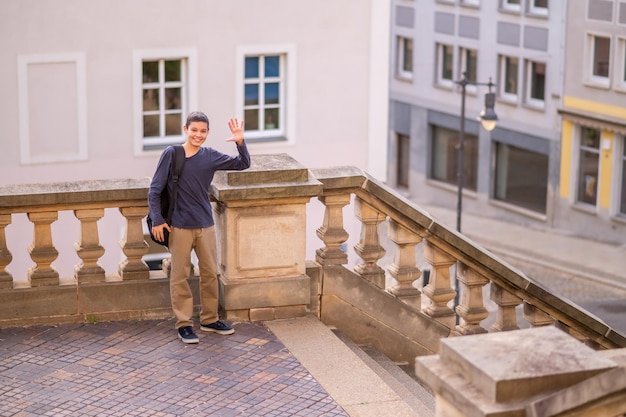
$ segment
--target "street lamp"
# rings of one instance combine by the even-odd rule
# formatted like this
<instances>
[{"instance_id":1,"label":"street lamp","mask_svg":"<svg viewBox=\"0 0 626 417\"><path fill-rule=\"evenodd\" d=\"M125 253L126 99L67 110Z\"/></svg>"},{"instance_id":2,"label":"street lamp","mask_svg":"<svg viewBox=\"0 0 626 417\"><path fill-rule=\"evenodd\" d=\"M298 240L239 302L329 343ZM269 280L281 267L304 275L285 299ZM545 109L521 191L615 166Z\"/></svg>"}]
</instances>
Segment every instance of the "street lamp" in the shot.
<instances>
[{"instance_id":1,"label":"street lamp","mask_svg":"<svg viewBox=\"0 0 626 417\"><path fill-rule=\"evenodd\" d=\"M458 232L461 232L462 197L464 182L464 150L465 128L465 112L466 90L466 85L480 85L489 87L489 92L485 94L485 107L481 112L478 118L485 130L492 131L495 127L498 119L494 109L495 103L495 94L490 91L495 86L490 79L488 83L471 82L467 77L467 72L463 72L463 78L455 83L461 86L462 93L461 114L459 138L458 161L458 165L457 178L458 182L457 221L456 227Z\"/></svg>"}]
</instances>

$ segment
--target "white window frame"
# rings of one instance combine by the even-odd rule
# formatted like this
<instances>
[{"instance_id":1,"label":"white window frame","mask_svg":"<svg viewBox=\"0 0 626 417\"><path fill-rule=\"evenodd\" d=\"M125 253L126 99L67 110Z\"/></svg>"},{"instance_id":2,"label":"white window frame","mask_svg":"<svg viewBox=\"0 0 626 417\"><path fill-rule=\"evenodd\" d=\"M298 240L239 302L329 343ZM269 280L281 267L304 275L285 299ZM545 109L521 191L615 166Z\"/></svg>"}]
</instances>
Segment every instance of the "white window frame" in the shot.
<instances>
[{"instance_id":1,"label":"white window frame","mask_svg":"<svg viewBox=\"0 0 626 417\"><path fill-rule=\"evenodd\" d=\"M533 108L540 110L544 110L546 105L545 98L546 93L547 95L547 63L534 60L530 59L526 59L524 67L525 77L524 90L525 104ZM532 81L534 73L532 68L533 64L543 64L546 68L545 80L544 85L544 98L543 100L535 98L531 96L532 88Z\"/></svg>"},{"instance_id":2,"label":"white window frame","mask_svg":"<svg viewBox=\"0 0 626 417\"><path fill-rule=\"evenodd\" d=\"M409 58L411 59L410 65L411 71L404 70L407 58L405 55L405 47L407 42L411 42L411 52L414 51L414 44L413 39L409 37L403 36L397 36L397 50L396 71L397 77L403 80L409 81L413 81L413 62L414 52L413 52Z\"/></svg>"},{"instance_id":3,"label":"white window frame","mask_svg":"<svg viewBox=\"0 0 626 417\"><path fill-rule=\"evenodd\" d=\"M585 71L586 83L591 86L602 88L609 88L612 70L611 65L612 65L611 60L613 58L611 49L611 45L609 45L609 62L608 73L609 71L608 77L598 76L593 73L594 69L595 53L595 42L596 38L608 38L611 44L613 40L610 34L587 33L586 39L585 50L586 51L585 56L586 67Z\"/></svg>"},{"instance_id":4,"label":"white window frame","mask_svg":"<svg viewBox=\"0 0 626 417\"><path fill-rule=\"evenodd\" d=\"M143 134L143 62L155 60L182 60L186 62L186 68L183 68L184 77L186 77L186 86L182 86L183 90L182 94L183 100L182 106L183 110L182 119L183 124L188 112L192 109L197 109L198 101L197 93L198 89L197 66L197 50L193 48L181 48L179 49L160 49L138 50L133 51L133 120L134 154L138 156L161 152L165 146L177 143L182 143L183 139L181 125L181 135L177 137L169 136L157 139L144 139Z\"/></svg>"},{"instance_id":5,"label":"white window frame","mask_svg":"<svg viewBox=\"0 0 626 417\"><path fill-rule=\"evenodd\" d=\"M499 87L499 98L507 102L514 103L518 103L521 88L520 77L519 78L520 70L520 64L521 60L517 57L506 55L499 55L499 80L500 78ZM515 77L517 85L517 92L514 94L506 91L507 71L507 59L513 59L517 60L517 74L515 74Z\"/></svg>"},{"instance_id":6,"label":"white window frame","mask_svg":"<svg viewBox=\"0 0 626 417\"><path fill-rule=\"evenodd\" d=\"M600 187L600 183L596 184L596 190L597 192L595 204L588 203L581 200L579 193L579 184L581 180L580 176L581 162L581 152L585 151L591 153L598 154L598 176L597 181L599 182L602 177L601 169L602 170L601 160L602 152L602 146L604 138L602 129L598 129L600 135L600 143L597 152L589 147L586 151L582 145L582 138L581 133L583 128L596 129L598 128L594 128L582 125L575 125L576 131L575 140L575 144L572 148L575 153L574 163L572 166L574 172L572 184L573 198L573 202L576 206L589 208L595 211L599 207L600 195L599 197Z\"/></svg>"},{"instance_id":7,"label":"white window frame","mask_svg":"<svg viewBox=\"0 0 626 417\"><path fill-rule=\"evenodd\" d=\"M618 37L615 42L617 47L615 56L614 65L616 75L613 77L613 81L614 89L618 91L626 92L626 37Z\"/></svg>"},{"instance_id":8,"label":"white window frame","mask_svg":"<svg viewBox=\"0 0 626 417\"><path fill-rule=\"evenodd\" d=\"M521 12L521 0L501 0L501 6L503 10L519 13Z\"/></svg>"},{"instance_id":9,"label":"white window frame","mask_svg":"<svg viewBox=\"0 0 626 417\"><path fill-rule=\"evenodd\" d=\"M541 7L536 5L537 0L527 0L528 2L528 11L530 14L542 16L548 16L549 12L549 5L551 0L547 0L548 7Z\"/></svg>"},{"instance_id":10,"label":"white window frame","mask_svg":"<svg viewBox=\"0 0 626 417\"><path fill-rule=\"evenodd\" d=\"M454 46L450 44L438 43L436 45L436 57L437 61L436 70L436 85L447 88L452 88L455 84L455 67ZM448 47L451 52L451 56L452 62L451 61L452 68L451 79L443 78L444 64L444 49Z\"/></svg>"},{"instance_id":11,"label":"white window frame","mask_svg":"<svg viewBox=\"0 0 626 417\"><path fill-rule=\"evenodd\" d=\"M235 59L235 74L236 78L235 87L235 113L243 118L244 112L245 58L251 56L258 56L277 55L281 56L281 76L279 117L280 117L279 129L271 130L245 131L245 138L251 142L273 144L279 142L291 144L295 143L296 99L296 44L264 44L262 45L241 45L236 48Z\"/></svg>"},{"instance_id":12,"label":"white window frame","mask_svg":"<svg viewBox=\"0 0 626 417\"><path fill-rule=\"evenodd\" d=\"M85 53L66 53L64 54L53 54L19 55L17 67L19 126L20 150L20 160L22 164L31 164L88 160L87 113L86 63ZM32 155L30 143L29 114L28 65L47 64L55 64L57 63L73 63L76 69L77 115L77 149L75 153L70 153L50 155Z\"/></svg>"},{"instance_id":13,"label":"white window frame","mask_svg":"<svg viewBox=\"0 0 626 417\"><path fill-rule=\"evenodd\" d=\"M626 135L620 135L616 133L613 139L613 156L614 154L613 166L616 167L613 174L612 183L611 196L613 196L611 204L611 215L622 218L626 218L626 213L620 212L620 208L622 195L622 186L621 182L623 174L624 164L624 149L626 146ZM602 147L601 151L604 150L604 143L600 146Z\"/></svg>"}]
</instances>

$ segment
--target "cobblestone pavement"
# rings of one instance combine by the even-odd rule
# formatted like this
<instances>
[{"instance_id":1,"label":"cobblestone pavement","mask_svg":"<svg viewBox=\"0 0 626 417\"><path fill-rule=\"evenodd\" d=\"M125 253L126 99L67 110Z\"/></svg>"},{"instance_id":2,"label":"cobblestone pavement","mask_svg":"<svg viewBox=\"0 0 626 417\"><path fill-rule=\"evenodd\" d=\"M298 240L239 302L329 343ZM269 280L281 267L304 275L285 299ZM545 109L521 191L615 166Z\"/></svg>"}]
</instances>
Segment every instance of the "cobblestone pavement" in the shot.
<instances>
[{"instance_id":1,"label":"cobblestone pavement","mask_svg":"<svg viewBox=\"0 0 626 417\"><path fill-rule=\"evenodd\" d=\"M530 277L544 285L552 291L572 301L603 320L626 336L626 290L620 287L594 281L554 268L538 265L534 263L520 260L516 258L501 256L507 261L521 270Z\"/></svg>"},{"instance_id":2,"label":"cobblestone pavement","mask_svg":"<svg viewBox=\"0 0 626 417\"><path fill-rule=\"evenodd\" d=\"M232 323L237 332L229 337L200 332L200 344L187 346L177 339L172 320L132 321L0 329L0 416L158 416L259 416L268 417L291 416L348 416L329 395L262 323Z\"/></svg>"}]
</instances>

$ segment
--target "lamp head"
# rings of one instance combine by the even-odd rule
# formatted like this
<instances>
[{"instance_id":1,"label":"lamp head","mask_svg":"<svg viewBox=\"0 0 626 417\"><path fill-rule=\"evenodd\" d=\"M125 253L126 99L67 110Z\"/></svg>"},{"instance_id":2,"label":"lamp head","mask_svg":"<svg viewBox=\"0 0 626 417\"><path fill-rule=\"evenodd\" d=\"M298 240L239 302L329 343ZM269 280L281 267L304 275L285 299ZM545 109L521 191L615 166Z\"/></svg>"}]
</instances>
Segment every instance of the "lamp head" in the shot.
<instances>
[{"instance_id":1,"label":"lamp head","mask_svg":"<svg viewBox=\"0 0 626 417\"><path fill-rule=\"evenodd\" d=\"M490 92L485 94L485 106L484 110L482 110L478 119L481 123L484 129L488 131L492 131L495 127L498 119L497 115L494 110L495 102L495 93Z\"/></svg>"}]
</instances>

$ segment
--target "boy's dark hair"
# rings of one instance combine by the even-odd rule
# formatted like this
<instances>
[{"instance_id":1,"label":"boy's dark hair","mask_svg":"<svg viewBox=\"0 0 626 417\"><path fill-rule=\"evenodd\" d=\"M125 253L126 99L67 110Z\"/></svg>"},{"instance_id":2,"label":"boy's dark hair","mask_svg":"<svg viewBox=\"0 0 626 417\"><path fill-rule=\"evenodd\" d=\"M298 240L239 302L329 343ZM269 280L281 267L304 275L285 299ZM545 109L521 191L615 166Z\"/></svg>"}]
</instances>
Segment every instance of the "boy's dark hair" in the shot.
<instances>
[{"instance_id":1,"label":"boy's dark hair","mask_svg":"<svg viewBox=\"0 0 626 417\"><path fill-rule=\"evenodd\" d=\"M188 114L185 126L188 127L193 122L204 122L208 125L206 126L209 127L209 120L206 114L203 113L198 111L194 111Z\"/></svg>"}]
</instances>

